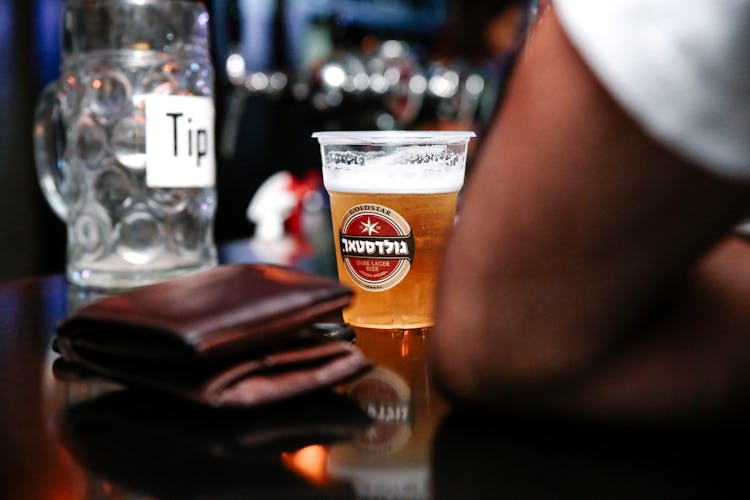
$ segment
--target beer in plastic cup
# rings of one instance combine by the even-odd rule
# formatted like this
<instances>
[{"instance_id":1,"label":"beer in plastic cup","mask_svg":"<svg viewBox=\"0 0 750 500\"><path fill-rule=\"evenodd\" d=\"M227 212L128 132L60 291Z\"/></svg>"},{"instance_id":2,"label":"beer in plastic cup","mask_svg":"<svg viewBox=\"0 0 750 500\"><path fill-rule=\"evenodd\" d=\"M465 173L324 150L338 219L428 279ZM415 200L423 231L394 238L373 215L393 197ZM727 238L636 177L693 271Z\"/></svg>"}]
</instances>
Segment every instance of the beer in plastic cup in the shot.
<instances>
[{"instance_id":1,"label":"beer in plastic cup","mask_svg":"<svg viewBox=\"0 0 750 500\"><path fill-rule=\"evenodd\" d=\"M455 218L457 195L463 185L468 141L475 135L471 132L375 132L361 131L357 132L319 132L312 135L320 141L324 183L330 198L339 279L355 291L354 303L343 311L344 320L351 325L373 328L404 329L430 327L433 323L433 308L438 270L446 241L452 229Z\"/></svg>"}]
</instances>

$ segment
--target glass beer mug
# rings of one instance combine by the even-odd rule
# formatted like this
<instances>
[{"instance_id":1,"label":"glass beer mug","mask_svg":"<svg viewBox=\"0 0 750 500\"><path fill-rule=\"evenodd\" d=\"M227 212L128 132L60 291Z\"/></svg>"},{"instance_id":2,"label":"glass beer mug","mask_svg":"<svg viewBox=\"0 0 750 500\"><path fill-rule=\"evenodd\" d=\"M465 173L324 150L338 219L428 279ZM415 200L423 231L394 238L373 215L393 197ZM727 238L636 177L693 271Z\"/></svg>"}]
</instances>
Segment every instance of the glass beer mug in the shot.
<instances>
[{"instance_id":1,"label":"glass beer mug","mask_svg":"<svg viewBox=\"0 0 750 500\"><path fill-rule=\"evenodd\" d=\"M203 4L186 1L164 0L66 0L63 5L63 58L60 79L47 86L37 106L34 127L36 167L42 191L54 211L67 225L67 278L74 284L95 288L114 289L144 285L215 265L216 257L212 228L216 202L215 186L213 72L209 57L208 15Z\"/></svg>"}]
</instances>

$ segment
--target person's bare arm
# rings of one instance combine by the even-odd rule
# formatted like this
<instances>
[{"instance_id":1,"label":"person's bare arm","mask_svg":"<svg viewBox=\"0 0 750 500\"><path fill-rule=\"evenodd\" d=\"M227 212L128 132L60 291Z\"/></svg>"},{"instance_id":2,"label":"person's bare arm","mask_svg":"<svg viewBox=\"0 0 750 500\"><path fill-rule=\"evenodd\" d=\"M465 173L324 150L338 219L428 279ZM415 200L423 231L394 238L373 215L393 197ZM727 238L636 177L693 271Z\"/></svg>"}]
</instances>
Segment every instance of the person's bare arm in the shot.
<instances>
[{"instance_id":1,"label":"person's bare arm","mask_svg":"<svg viewBox=\"0 0 750 500\"><path fill-rule=\"evenodd\" d=\"M577 382L641 336L660 309L664 309L699 261L750 209L750 188L711 175L671 152L646 135L612 99L571 46L552 13L537 28L517 68L498 122L489 134L464 194L459 221L446 254L437 307L437 320L432 341L432 366L441 384L458 400L501 407L518 398L547 402L560 388Z\"/></svg>"}]
</instances>

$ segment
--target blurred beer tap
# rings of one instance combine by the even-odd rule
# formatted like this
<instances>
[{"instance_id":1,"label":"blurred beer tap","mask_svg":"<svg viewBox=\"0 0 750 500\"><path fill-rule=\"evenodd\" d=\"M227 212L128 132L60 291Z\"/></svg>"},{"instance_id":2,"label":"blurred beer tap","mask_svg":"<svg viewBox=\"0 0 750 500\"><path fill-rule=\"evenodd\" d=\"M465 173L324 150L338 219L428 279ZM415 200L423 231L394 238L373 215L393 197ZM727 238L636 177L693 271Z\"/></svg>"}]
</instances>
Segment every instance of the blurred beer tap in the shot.
<instances>
[{"instance_id":1,"label":"blurred beer tap","mask_svg":"<svg viewBox=\"0 0 750 500\"><path fill-rule=\"evenodd\" d=\"M393 40L386 40L381 45L375 56L369 62L373 76L377 75L382 77L381 81L387 85L387 89L383 96L383 102L387 112L377 112L375 123L378 129L405 128L411 125L418 115L423 103L424 92L422 83L425 79L424 72L409 44L403 41Z\"/></svg>"},{"instance_id":2,"label":"blurred beer tap","mask_svg":"<svg viewBox=\"0 0 750 500\"><path fill-rule=\"evenodd\" d=\"M234 50L227 57L225 64L225 69L228 81L233 85L228 98L228 103L224 118L223 134L221 140L221 153L224 158L233 156L239 125L247 97L253 95L262 95L270 97L280 97L286 89L289 82L287 74L282 71L256 71L248 72L246 67L244 58L239 51Z\"/></svg>"},{"instance_id":3,"label":"blurred beer tap","mask_svg":"<svg viewBox=\"0 0 750 500\"><path fill-rule=\"evenodd\" d=\"M230 158L235 151L239 124L249 97L264 99L282 99L303 104L300 109L309 109L308 118L323 128L343 128L391 129L468 127L481 128L502 96L497 87L504 82L506 53L514 54L525 32L524 0L507 0L496 7L472 8L472 20L482 19L476 34L467 35L464 23L449 13L451 2L389 2L387 8L366 2L327 0L224 0L236 5L239 31L234 44L225 56L224 67L230 87L222 131L221 154ZM497 71L487 59L502 59L503 68ZM490 50L479 50L465 41L470 38L474 44L486 44ZM278 57L279 48L268 44L283 45L284 57ZM261 55L261 47L277 56ZM243 32L255 28L253 35Z\"/></svg>"},{"instance_id":4,"label":"blurred beer tap","mask_svg":"<svg viewBox=\"0 0 750 500\"><path fill-rule=\"evenodd\" d=\"M361 57L355 53L344 51L338 51L320 65L311 73L312 77L310 84L313 89L311 96L311 104L317 110L322 112L342 106L345 98L351 100L361 100L369 85L369 76Z\"/></svg>"},{"instance_id":5,"label":"blurred beer tap","mask_svg":"<svg viewBox=\"0 0 750 500\"><path fill-rule=\"evenodd\" d=\"M437 62L432 64L428 70L427 89L428 98L434 102L435 108L435 116L440 120L446 120L467 123L475 121L478 108L487 86L485 77L481 67L473 67L460 63L449 65Z\"/></svg>"},{"instance_id":6,"label":"blurred beer tap","mask_svg":"<svg viewBox=\"0 0 750 500\"><path fill-rule=\"evenodd\" d=\"M223 31L227 33L224 73L231 87L227 100L218 152L224 158L230 158L234 155L240 123L248 97L255 94L278 95L287 86L287 75L282 72L270 72L266 69L272 65L274 20L279 10L279 2L275 0L226 0L216 3L217 9L221 8L224 12L218 16L227 24L216 31Z\"/></svg>"},{"instance_id":7,"label":"blurred beer tap","mask_svg":"<svg viewBox=\"0 0 750 500\"><path fill-rule=\"evenodd\" d=\"M471 122L487 85L480 69L472 68L461 62L446 63L434 61L421 62L407 42L400 40L383 40L375 52L368 55L357 49L338 49L326 59L293 74L288 70L248 71L242 54L238 51L231 52L226 59L225 68L228 80L233 87L225 119L222 153L229 156L236 138L237 123L241 117L244 100L251 95L272 98L287 96L298 101L305 101L317 112L324 114L344 111L359 113L358 125L383 130L414 127L421 113L427 112L426 121L445 120Z\"/></svg>"},{"instance_id":8,"label":"blurred beer tap","mask_svg":"<svg viewBox=\"0 0 750 500\"><path fill-rule=\"evenodd\" d=\"M260 71L247 72L244 58L241 53L237 51L232 51L227 58L225 66L227 77L231 84L240 92L246 94L264 94L272 96L277 95L286 88L288 81L286 73L279 71L268 72Z\"/></svg>"}]
</instances>

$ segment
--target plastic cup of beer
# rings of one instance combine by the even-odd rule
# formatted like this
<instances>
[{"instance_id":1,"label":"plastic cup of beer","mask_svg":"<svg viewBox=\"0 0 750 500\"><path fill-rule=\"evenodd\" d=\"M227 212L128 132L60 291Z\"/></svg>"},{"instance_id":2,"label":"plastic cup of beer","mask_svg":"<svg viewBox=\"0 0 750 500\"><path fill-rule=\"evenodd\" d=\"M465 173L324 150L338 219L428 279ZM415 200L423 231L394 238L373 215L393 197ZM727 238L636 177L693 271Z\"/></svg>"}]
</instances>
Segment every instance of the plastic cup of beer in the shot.
<instances>
[{"instance_id":1,"label":"plastic cup of beer","mask_svg":"<svg viewBox=\"0 0 750 500\"><path fill-rule=\"evenodd\" d=\"M391 131L358 131L354 132L318 132L312 135L320 142L324 184L330 196L333 230L339 279L355 291L353 303L343 311L344 321L353 326L384 329L412 329L430 327L433 323L433 306L440 262L447 239L453 228L458 193L463 186L468 142L475 134L471 132Z\"/></svg>"}]
</instances>

